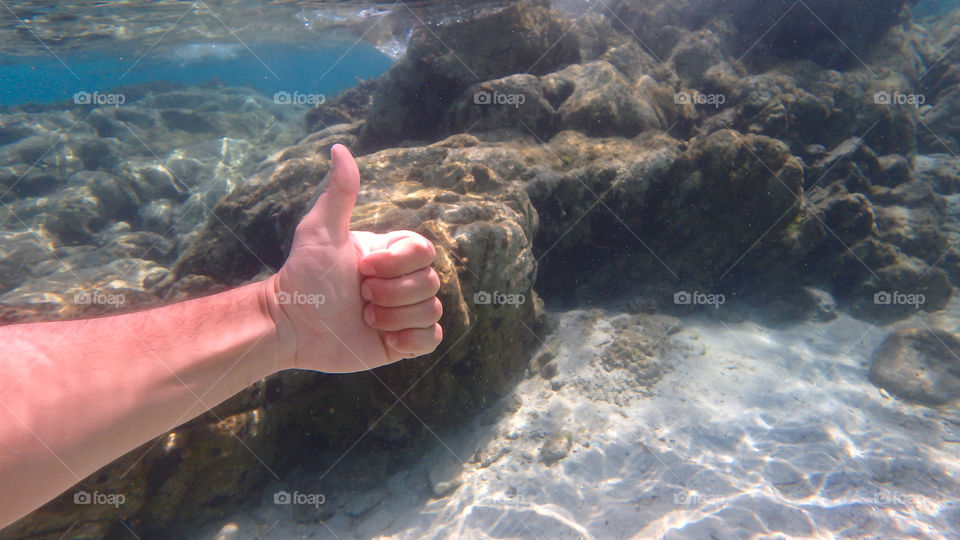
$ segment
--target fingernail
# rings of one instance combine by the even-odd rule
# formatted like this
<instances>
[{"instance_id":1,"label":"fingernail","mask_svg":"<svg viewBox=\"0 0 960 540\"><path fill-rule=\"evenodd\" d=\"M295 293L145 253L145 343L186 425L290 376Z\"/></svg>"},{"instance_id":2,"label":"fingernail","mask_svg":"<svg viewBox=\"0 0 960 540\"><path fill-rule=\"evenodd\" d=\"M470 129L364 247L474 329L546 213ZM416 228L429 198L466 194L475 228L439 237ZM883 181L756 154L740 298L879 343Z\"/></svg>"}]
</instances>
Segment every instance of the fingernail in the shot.
<instances>
[{"instance_id":1,"label":"fingernail","mask_svg":"<svg viewBox=\"0 0 960 540\"><path fill-rule=\"evenodd\" d=\"M374 271L372 263L368 260L361 260L358 265L358 269L360 273L369 276L374 275Z\"/></svg>"},{"instance_id":2,"label":"fingernail","mask_svg":"<svg viewBox=\"0 0 960 540\"><path fill-rule=\"evenodd\" d=\"M396 335L392 334L391 334L386 337L386 341L389 347L396 349L396 348L398 344L398 339Z\"/></svg>"},{"instance_id":3,"label":"fingernail","mask_svg":"<svg viewBox=\"0 0 960 540\"><path fill-rule=\"evenodd\" d=\"M369 307L365 309L365 317L369 325L373 325L376 321L376 310L373 306L369 306Z\"/></svg>"},{"instance_id":4,"label":"fingernail","mask_svg":"<svg viewBox=\"0 0 960 540\"><path fill-rule=\"evenodd\" d=\"M364 299L371 302L373 301L372 295L372 291L369 285L365 281L361 286L361 294Z\"/></svg>"}]
</instances>

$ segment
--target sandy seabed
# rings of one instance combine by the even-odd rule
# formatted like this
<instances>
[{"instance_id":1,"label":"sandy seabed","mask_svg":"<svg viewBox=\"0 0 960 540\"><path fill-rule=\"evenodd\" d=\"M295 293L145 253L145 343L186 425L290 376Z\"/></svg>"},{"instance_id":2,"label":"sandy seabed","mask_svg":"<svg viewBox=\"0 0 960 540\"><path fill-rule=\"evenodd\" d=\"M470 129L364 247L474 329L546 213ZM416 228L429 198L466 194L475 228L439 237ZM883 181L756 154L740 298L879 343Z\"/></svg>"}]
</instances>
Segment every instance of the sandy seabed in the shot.
<instances>
[{"instance_id":1,"label":"sandy seabed","mask_svg":"<svg viewBox=\"0 0 960 540\"><path fill-rule=\"evenodd\" d=\"M960 536L960 417L957 410L907 405L867 381L870 354L893 327L879 327L842 315L830 322L809 322L772 330L752 322L724 323L713 317L686 318L654 340L668 373L653 386L638 385L629 371L602 365L599 354L615 339L617 322L634 316L617 312L576 310L558 313L559 328L547 341L555 351L555 373L531 375L519 384L494 416L484 416L460 431L439 437L435 449L413 466L379 479L362 478L364 467L347 456L337 466L357 471L356 489L335 489L319 480L312 488L324 492L324 508L272 502L280 485L267 486L258 506L199 530L198 538L270 538L733 538L782 537L955 538ZM960 303L954 300L944 315L920 314L897 324L948 327L960 320Z\"/></svg>"}]
</instances>

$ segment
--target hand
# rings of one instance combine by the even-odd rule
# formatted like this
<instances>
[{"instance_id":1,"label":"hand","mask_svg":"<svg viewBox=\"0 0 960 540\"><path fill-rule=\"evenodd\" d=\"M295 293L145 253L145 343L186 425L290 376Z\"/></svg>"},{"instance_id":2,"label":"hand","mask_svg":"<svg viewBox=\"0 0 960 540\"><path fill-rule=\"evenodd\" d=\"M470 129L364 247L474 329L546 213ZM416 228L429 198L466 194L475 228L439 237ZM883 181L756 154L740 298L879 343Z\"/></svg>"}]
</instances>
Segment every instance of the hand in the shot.
<instances>
[{"instance_id":1,"label":"hand","mask_svg":"<svg viewBox=\"0 0 960 540\"><path fill-rule=\"evenodd\" d=\"M331 151L332 166L328 185L313 207L297 226L290 255L281 270L265 282L268 306L276 324L281 344L279 369L293 368L338 373L361 371L432 352L443 338L439 322L443 306L435 296L440 286L439 277L430 266L436 254L433 244L421 235L410 231L395 231L385 234L349 231L350 216L356 201L361 179L355 160L344 145L334 145Z\"/></svg>"}]
</instances>

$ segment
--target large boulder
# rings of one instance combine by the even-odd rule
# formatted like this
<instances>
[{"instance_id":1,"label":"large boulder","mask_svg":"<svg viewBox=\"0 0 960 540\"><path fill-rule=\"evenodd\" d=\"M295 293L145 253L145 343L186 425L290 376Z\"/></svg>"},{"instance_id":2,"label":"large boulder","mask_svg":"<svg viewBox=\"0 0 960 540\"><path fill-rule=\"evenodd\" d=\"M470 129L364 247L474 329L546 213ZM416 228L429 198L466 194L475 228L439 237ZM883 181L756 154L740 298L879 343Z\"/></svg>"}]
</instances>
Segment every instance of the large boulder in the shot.
<instances>
[{"instance_id":1,"label":"large boulder","mask_svg":"<svg viewBox=\"0 0 960 540\"><path fill-rule=\"evenodd\" d=\"M539 162L529 161L521 177L527 177L528 191L541 216L541 228L534 246L550 272L542 272L537 289L553 298L574 302L593 302L643 290L669 300L682 287L707 291L725 277L724 287L733 287L742 272L754 268L756 273L768 273L754 257L767 251L770 244L782 243L781 235L798 213L803 171L800 163L780 141L725 130L695 140L688 146L661 133L651 132L632 139L594 139L567 130L541 149L545 156ZM741 265L738 259L750 255Z\"/></svg>"},{"instance_id":2,"label":"large boulder","mask_svg":"<svg viewBox=\"0 0 960 540\"><path fill-rule=\"evenodd\" d=\"M505 128L534 135L538 140L547 141L562 130L574 130L596 137L615 136L632 137L647 129L666 129L677 125L683 116L683 105L674 102L672 89L648 76L641 76L634 83L607 61L599 60L582 64L576 64L541 77L525 74L519 74L472 85L455 101L446 114L444 125L447 131L481 133Z\"/></svg>"},{"instance_id":3,"label":"large boulder","mask_svg":"<svg viewBox=\"0 0 960 540\"><path fill-rule=\"evenodd\" d=\"M558 111L564 129L576 130L588 135L600 137L614 135L633 137L646 128L666 129L671 126L661 125L656 111L644 94L636 91L630 81L608 62L597 61L579 65L574 65L545 77L547 87L569 88L569 96L561 104Z\"/></svg>"},{"instance_id":4,"label":"large boulder","mask_svg":"<svg viewBox=\"0 0 960 540\"><path fill-rule=\"evenodd\" d=\"M734 0L732 4L733 21L739 33L740 40L738 54L748 54L754 48L765 48L782 58L806 58L830 68L846 67L855 64L884 32L898 21L906 0L877 0L867 3L856 0L808 0L799 3L788 0Z\"/></svg>"},{"instance_id":5,"label":"large boulder","mask_svg":"<svg viewBox=\"0 0 960 540\"><path fill-rule=\"evenodd\" d=\"M336 125L355 122L365 118L373 102L373 94L378 83L377 79L368 81L360 81L357 86L346 90L332 99L327 100L308 111L305 118L307 133L314 133Z\"/></svg>"},{"instance_id":6,"label":"large boulder","mask_svg":"<svg viewBox=\"0 0 960 540\"><path fill-rule=\"evenodd\" d=\"M830 68L851 66L868 53L885 31L898 22L906 0L885 0L866 3L859 0L809 0L802 2L787 0L621 0L611 5L612 19L619 28L630 30L640 42L652 47L658 57L665 58L689 30L697 30L717 21L730 22L735 29L734 39L725 44L733 57L762 62L771 59L808 59Z\"/></svg>"},{"instance_id":7,"label":"large boulder","mask_svg":"<svg viewBox=\"0 0 960 540\"><path fill-rule=\"evenodd\" d=\"M359 146L362 151L375 150L407 140L435 140L440 137L444 118L454 101L471 85L519 73L540 75L552 72L581 60L580 43L577 32L570 31L570 21L558 13L529 2L523 2L481 17L453 24L417 29L413 32L406 56L387 73L378 85L368 120L360 136Z\"/></svg>"},{"instance_id":8,"label":"large boulder","mask_svg":"<svg viewBox=\"0 0 960 540\"><path fill-rule=\"evenodd\" d=\"M172 523L183 523L243 500L267 478L284 472L289 464L319 459L324 451L343 451L362 437L380 444L417 445L429 431L454 425L503 394L527 365L527 355L549 323L533 288L537 266L531 246L539 221L523 185L501 174L522 161L507 144L482 144L472 136L460 135L429 146L386 150L358 158L363 183L351 228L383 232L396 229L415 229L437 245L436 269L442 280L444 342L435 353L364 373L337 376L296 370L277 374L251 387L225 403L97 472L77 487L9 529L9 536L62 533L78 520L91 535L107 535L120 518L139 534L159 534ZM151 291L170 299L207 293L260 277L262 269L275 270L286 257L297 221L322 188L331 140L351 136L341 131L338 136L320 132L299 145L275 154L260 173L225 197L213 210L213 215L173 266L170 276ZM124 492L128 502L120 509L71 505L74 491Z\"/></svg>"}]
</instances>

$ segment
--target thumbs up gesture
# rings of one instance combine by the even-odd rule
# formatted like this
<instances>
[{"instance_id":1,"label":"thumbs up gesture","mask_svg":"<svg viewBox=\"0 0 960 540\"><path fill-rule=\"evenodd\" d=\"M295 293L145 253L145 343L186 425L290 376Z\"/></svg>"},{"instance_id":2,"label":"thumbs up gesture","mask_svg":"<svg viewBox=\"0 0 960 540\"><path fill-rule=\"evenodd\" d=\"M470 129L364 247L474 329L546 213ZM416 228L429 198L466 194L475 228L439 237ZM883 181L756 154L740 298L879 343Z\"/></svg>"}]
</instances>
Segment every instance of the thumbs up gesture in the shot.
<instances>
[{"instance_id":1,"label":"thumbs up gesture","mask_svg":"<svg viewBox=\"0 0 960 540\"><path fill-rule=\"evenodd\" d=\"M295 368L337 373L361 371L432 352L443 338L439 322L443 306L435 296L440 286L439 277L430 266L436 255L433 243L412 231L397 231L381 234L349 230L350 218L359 191L360 175L354 158L344 145L334 145L331 151L332 166L326 190L296 228L291 253L280 271L265 282L267 306L276 325L281 345L279 369Z\"/></svg>"}]
</instances>

